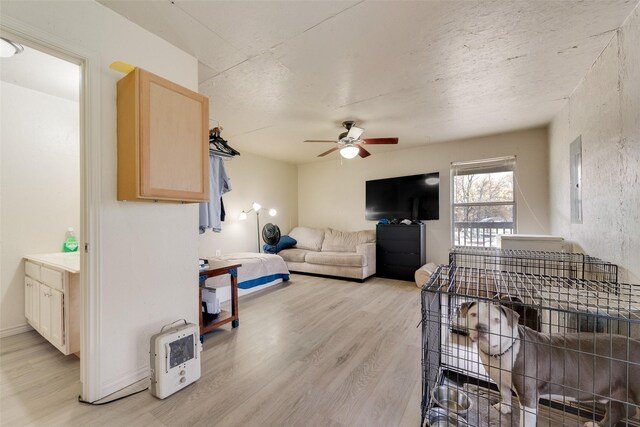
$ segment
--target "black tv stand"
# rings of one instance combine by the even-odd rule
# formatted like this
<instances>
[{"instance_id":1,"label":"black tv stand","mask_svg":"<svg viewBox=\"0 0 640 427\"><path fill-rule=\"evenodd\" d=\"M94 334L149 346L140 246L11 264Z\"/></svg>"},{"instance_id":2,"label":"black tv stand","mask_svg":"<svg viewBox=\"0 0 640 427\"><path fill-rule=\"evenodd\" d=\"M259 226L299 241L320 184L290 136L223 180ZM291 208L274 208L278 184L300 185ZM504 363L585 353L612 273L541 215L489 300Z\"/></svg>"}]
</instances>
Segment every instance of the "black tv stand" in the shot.
<instances>
[{"instance_id":1,"label":"black tv stand","mask_svg":"<svg viewBox=\"0 0 640 427\"><path fill-rule=\"evenodd\" d=\"M376 229L376 276L381 277L400 280L413 281L415 280L414 272L426 263L426 254L425 225L419 221L418 223L409 225L401 224L377 224Z\"/></svg>"}]
</instances>

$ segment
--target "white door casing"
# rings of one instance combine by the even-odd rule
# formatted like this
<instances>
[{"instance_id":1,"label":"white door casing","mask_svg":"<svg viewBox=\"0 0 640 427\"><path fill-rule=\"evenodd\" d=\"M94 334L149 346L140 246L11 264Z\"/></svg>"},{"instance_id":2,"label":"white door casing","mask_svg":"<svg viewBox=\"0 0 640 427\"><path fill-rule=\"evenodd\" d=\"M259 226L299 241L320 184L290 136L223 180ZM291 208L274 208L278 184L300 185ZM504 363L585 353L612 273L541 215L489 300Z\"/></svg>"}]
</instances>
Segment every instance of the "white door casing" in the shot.
<instances>
[{"instance_id":1,"label":"white door casing","mask_svg":"<svg viewBox=\"0 0 640 427\"><path fill-rule=\"evenodd\" d=\"M81 69L80 98L80 170L81 192L80 234L84 240L80 244L80 254L81 322L80 329L81 341L80 378L82 386L81 399L92 402L100 398L100 330L100 301L99 248L101 164L100 159L100 67L99 55L44 31L7 16L0 15L0 30L3 36L68 61L79 65ZM36 299L40 303L42 292L33 291L32 298L38 295ZM43 307L38 307L32 315L36 317ZM60 331L60 340L64 338ZM53 334L57 333L54 326ZM43 323L40 317L39 324Z\"/></svg>"}]
</instances>

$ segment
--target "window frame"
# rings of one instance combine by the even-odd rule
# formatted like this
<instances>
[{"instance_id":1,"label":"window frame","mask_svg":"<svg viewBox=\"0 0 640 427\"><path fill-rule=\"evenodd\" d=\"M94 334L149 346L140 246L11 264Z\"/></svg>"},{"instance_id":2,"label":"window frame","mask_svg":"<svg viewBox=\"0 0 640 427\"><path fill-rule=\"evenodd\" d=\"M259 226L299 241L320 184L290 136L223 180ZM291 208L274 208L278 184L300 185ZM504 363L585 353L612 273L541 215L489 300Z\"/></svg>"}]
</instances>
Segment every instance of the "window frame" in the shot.
<instances>
[{"instance_id":1,"label":"window frame","mask_svg":"<svg viewBox=\"0 0 640 427\"><path fill-rule=\"evenodd\" d=\"M493 239L489 238L489 245L466 245L460 244L456 245L456 229L455 212L456 208L498 206L512 206L513 216L511 234L517 234L517 200L516 191L517 187L516 162L516 156L505 156L507 157L494 158L460 162L452 162L450 169L450 229L451 247L461 247L465 246L476 247L497 247L491 244ZM463 175L476 175L494 173L500 172L512 172L512 180L513 196L512 201L480 202L470 202L456 203L456 188L455 177Z\"/></svg>"}]
</instances>

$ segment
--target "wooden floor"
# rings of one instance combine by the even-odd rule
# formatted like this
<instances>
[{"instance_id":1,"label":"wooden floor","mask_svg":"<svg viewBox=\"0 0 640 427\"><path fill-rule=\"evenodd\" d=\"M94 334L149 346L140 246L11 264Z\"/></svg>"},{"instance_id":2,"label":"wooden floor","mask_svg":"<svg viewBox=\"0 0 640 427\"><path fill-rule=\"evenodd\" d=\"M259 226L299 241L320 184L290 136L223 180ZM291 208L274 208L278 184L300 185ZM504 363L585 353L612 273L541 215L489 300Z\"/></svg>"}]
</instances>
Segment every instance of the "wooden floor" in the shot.
<instances>
[{"instance_id":1,"label":"wooden floor","mask_svg":"<svg viewBox=\"0 0 640 427\"><path fill-rule=\"evenodd\" d=\"M420 426L421 368L420 335L420 291L413 283L374 278L358 283L292 274L289 282L240 299L240 327L233 330L227 326L206 335L202 357L202 376L200 380L165 400L159 400L146 392L103 406L91 406L78 403L79 384L79 360L73 356L65 357L33 331L0 340L0 425L135 426Z\"/></svg>"}]
</instances>

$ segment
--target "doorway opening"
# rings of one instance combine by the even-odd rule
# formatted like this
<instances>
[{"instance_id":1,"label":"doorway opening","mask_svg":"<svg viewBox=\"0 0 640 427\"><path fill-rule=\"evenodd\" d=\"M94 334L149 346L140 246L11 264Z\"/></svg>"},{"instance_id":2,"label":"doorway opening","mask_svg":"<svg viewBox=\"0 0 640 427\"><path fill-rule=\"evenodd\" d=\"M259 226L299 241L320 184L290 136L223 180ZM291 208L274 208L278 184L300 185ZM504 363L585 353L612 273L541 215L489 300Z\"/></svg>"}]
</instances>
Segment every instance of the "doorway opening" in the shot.
<instances>
[{"instance_id":1,"label":"doorway opening","mask_svg":"<svg viewBox=\"0 0 640 427\"><path fill-rule=\"evenodd\" d=\"M0 59L1 132L0 155L1 216L2 286L2 322L0 329L3 337L34 330L60 352L76 354L65 357L69 360L82 356L83 340L80 331L85 329L88 258L85 247L89 234L86 174L87 124L86 64L84 59L21 35L3 29L1 36L21 45L24 49L12 57ZM69 228L73 228L78 242L78 250L61 258L33 262L45 276L32 272L39 281L27 275L25 256L48 254L62 255L65 236ZM87 360L76 360L77 378L84 383L82 372L86 371ZM45 275L52 272L60 273L60 288ZM86 383L82 385L82 395L86 394Z\"/></svg>"}]
</instances>

